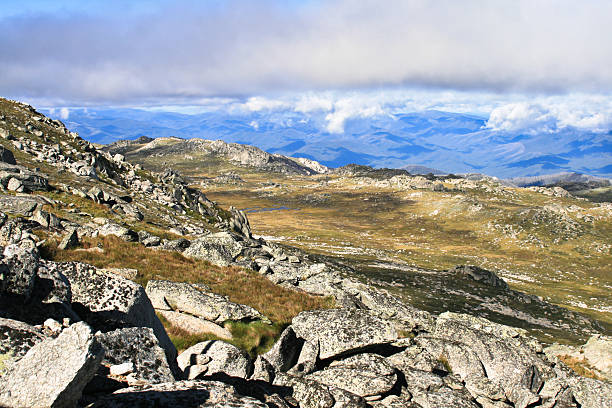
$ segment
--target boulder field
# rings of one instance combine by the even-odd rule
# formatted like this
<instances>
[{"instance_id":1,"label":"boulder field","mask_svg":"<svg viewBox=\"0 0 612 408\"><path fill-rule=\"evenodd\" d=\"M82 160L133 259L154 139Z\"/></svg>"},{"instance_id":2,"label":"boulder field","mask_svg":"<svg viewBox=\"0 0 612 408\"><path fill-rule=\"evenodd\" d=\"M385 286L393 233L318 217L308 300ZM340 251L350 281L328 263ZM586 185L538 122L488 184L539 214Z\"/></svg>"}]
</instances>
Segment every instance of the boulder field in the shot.
<instances>
[{"instance_id":1,"label":"boulder field","mask_svg":"<svg viewBox=\"0 0 612 408\"><path fill-rule=\"evenodd\" d=\"M325 266L304 261L289 262L278 249L252 246L281 276L280 283L293 279L314 291L335 295L339 308L298 313L269 352L254 358L233 345L217 339L196 344L178 355L155 311L170 313L218 326L225 320L265 320L257 310L212 293L206 286L164 281L149 281L146 289L118 274L81 263L58 263L40 259L38 238L28 229L28 222L0 217L1 277L0 351L1 355L0 406L101 407L168 406L199 407L498 407L612 407L612 386L607 382L579 376L524 331L469 315L446 312L437 317L410 307L386 292L336 275ZM598 348L598 359L606 359L605 348ZM590 342L600 344L610 339L599 336ZM501 286L491 275L478 274Z\"/></svg>"}]
</instances>

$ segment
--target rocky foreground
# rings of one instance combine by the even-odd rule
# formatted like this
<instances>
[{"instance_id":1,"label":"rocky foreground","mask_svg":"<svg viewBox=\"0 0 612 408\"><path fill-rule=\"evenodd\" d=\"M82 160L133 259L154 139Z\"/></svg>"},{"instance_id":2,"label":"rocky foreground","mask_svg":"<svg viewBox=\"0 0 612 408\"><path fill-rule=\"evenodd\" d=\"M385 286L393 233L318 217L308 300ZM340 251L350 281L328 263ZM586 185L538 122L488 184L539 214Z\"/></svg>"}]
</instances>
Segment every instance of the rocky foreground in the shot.
<instances>
[{"instance_id":1,"label":"rocky foreground","mask_svg":"<svg viewBox=\"0 0 612 408\"><path fill-rule=\"evenodd\" d=\"M17 407L137 407L142 406L237 407L612 407L612 385L604 380L580 377L557 358L554 350L546 349L522 330L465 314L443 313L437 316L411 307L385 291L346 275L341 269L302 252L253 238L246 215L234 209L225 213L170 171L155 180L118 156L109 156L23 104L16 107L30 116L28 124L16 125L12 117L0 116L2 135L14 148L2 148L1 196L0 235L0 406ZM305 311L295 317L269 352L255 358L223 340L201 342L178 354L158 316L184 327L196 327L224 339L230 335L221 324L226 321L267 321L266 317L250 306L235 303L202 285L151 279L144 288L133 281L134 270L104 270L79 262L58 263L42 258L43 241L36 232L42 230L63 236L59 248L72 248L86 237L113 235L152 248L179 252L186 257L254 269L277 285L335 299L336 309ZM135 222L128 225L90 214L67 220L43 209L51 200L35 193L55 190L83 198ZM562 350L562 354L588 355L601 373L610 373L610 339L599 335L581 349ZM153 208L167 227L191 235L187 238L168 239L135 227ZM488 272L464 267L460 273L505 289L505 282ZM17 164L28 157L38 158L41 168ZM65 144L43 141L56 133L66 136Z\"/></svg>"}]
</instances>

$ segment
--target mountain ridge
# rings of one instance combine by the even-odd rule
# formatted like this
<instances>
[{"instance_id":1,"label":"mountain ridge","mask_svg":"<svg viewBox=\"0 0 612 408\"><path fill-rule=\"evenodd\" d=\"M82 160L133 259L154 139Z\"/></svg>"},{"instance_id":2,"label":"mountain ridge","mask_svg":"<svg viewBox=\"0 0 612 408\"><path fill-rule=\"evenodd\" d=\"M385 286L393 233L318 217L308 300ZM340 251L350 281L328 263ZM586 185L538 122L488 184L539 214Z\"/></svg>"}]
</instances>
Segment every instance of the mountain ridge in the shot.
<instances>
[{"instance_id":1,"label":"mountain ridge","mask_svg":"<svg viewBox=\"0 0 612 408\"><path fill-rule=\"evenodd\" d=\"M309 115L293 111L212 112L190 115L129 109L102 109L88 108L87 112L77 109L72 109L67 122L87 139L96 142L109 143L117 139L133 139L145 135L154 137L163 136L197 137L254 145L264 150L288 156L309 158L329 167L338 167L351 163L370 165L374 167L402 167L409 163L440 169L450 173L483 172L490 175L505 178L571 171L607 177L612 176L612 146L609 133L597 133L568 128L547 132L498 131L486 128L486 119L464 114L430 111L363 118L348 118L344 123L343 133L332 133L325 126L325 115L315 112Z\"/></svg>"}]
</instances>

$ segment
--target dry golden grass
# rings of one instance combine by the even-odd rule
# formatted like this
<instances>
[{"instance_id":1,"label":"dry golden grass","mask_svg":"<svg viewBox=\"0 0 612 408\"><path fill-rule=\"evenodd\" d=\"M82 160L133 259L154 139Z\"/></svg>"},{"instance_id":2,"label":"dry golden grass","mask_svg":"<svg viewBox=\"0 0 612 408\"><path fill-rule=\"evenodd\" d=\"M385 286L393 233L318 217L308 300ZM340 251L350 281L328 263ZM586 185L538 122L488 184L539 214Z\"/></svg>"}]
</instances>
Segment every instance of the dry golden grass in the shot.
<instances>
[{"instance_id":1,"label":"dry golden grass","mask_svg":"<svg viewBox=\"0 0 612 408\"><path fill-rule=\"evenodd\" d=\"M271 320L273 324L267 324L259 321L247 323L241 322L225 322L233 337L229 342L243 349L253 355L264 353L272 346L283 330L298 313L307 310L321 309L333 307L333 299L326 297L318 297L280 287L253 271L235 267L219 267L204 261L189 259L176 252L149 249L138 243L129 243L113 236L94 239L88 238L83 239L82 247L69 250L58 250L55 239L48 239L42 250L43 257L59 262L76 261L91 264L99 268L131 268L139 270L136 281L144 287L150 279L164 279L178 282L203 283L207 285L216 293L228 296L231 301L253 307ZM211 334L192 334L169 323L163 316L159 316L171 339L179 351L206 340L220 340ZM101 247L104 252L87 252L82 249Z\"/></svg>"},{"instance_id":2,"label":"dry golden grass","mask_svg":"<svg viewBox=\"0 0 612 408\"><path fill-rule=\"evenodd\" d=\"M270 319L274 323L282 325L290 323L291 319L301 311L333 307L331 298L318 297L287 289L274 284L256 272L236 267L219 267L204 261L189 259L176 252L150 249L138 243L129 243L113 236L92 239L84 238L82 245L83 249L100 246L105 252L88 252L76 249L62 251L57 249L57 243L50 239L44 248L44 256L55 261L78 261L90 264L100 268L132 268L138 270L137 282L144 286L150 279L164 279L178 282L203 283L207 285L216 293L228 296L231 301L252 306Z\"/></svg>"},{"instance_id":3,"label":"dry golden grass","mask_svg":"<svg viewBox=\"0 0 612 408\"><path fill-rule=\"evenodd\" d=\"M587 362L585 358L578 358L573 356L567 355L561 355L557 357L562 361L562 362L579 375L585 377L605 381L605 379L598 375L596 371L594 371L592 366Z\"/></svg>"}]
</instances>

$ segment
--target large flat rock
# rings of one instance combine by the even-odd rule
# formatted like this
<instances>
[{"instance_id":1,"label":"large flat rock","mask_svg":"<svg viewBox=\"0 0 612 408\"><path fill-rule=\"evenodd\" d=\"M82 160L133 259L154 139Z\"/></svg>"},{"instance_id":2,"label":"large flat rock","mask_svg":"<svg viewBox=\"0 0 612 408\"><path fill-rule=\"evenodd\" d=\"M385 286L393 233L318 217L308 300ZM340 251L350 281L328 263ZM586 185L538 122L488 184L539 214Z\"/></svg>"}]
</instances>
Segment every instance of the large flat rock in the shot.
<instances>
[{"instance_id":1,"label":"large flat rock","mask_svg":"<svg viewBox=\"0 0 612 408\"><path fill-rule=\"evenodd\" d=\"M398 339L398 335L392 323L386 321L367 311L347 309L332 309L330 310L307 311L301 313L293 319L291 327L298 337L313 343L320 343L319 359L325 359L333 357L349 352L361 350L378 345L390 343Z\"/></svg>"}]
</instances>

